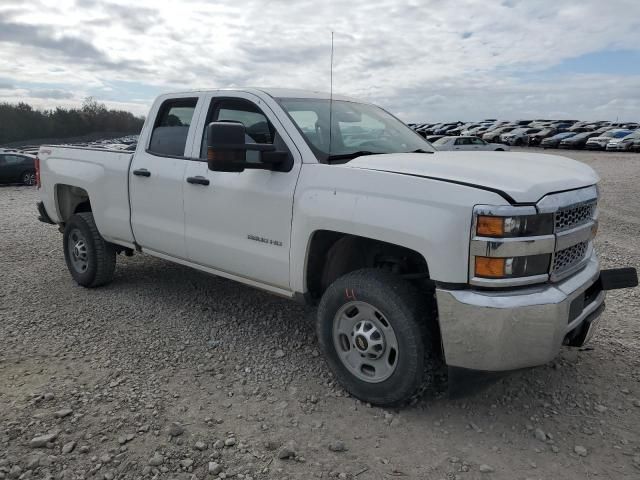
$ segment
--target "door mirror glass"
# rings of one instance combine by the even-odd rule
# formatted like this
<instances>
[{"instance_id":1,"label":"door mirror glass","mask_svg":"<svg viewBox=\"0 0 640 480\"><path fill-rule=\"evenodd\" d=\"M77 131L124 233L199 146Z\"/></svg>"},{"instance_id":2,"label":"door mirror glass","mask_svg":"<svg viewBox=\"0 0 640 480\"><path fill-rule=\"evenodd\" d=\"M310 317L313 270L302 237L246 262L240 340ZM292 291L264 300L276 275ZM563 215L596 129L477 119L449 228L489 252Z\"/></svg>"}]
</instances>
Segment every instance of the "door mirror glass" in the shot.
<instances>
[{"instance_id":1,"label":"door mirror glass","mask_svg":"<svg viewBox=\"0 0 640 480\"><path fill-rule=\"evenodd\" d=\"M213 171L230 172L240 172L244 171L246 164L246 155L247 147L245 141L245 128L243 124L234 122L212 122L207 127L207 154L208 168Z\"/></svg>"},{"instance_id":2,"label":"door mirror glass","mask_svg":"<svg viewBox=\"0 0 640 480\"><path fill-rule=\"evenodd\" d=\"M213 171L226 172L242 172L246 169L282 170L287 171L291 169L292 158L287 151L277 151L273 144L247 143L247 135L245 126L241 123L235 122L212 122L207 127L207 156L208 168ZM247 151L258 153L258 161L247 161Z\"/></svg>"}]
</instances>

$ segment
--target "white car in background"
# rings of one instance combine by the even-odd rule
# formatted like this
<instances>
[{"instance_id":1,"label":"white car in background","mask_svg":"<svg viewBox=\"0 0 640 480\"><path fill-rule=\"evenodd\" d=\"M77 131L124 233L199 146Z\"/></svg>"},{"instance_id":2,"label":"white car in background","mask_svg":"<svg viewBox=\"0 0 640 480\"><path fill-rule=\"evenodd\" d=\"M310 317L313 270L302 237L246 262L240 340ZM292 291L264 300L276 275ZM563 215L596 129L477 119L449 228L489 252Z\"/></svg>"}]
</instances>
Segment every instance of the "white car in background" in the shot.
<instances>
[{"instance_id":1,"label":"white car in background","mask_svg":"<svg viewBox=\"0 0 640 480\"><path fill-rule=\"evenodd\" d=\"M606 151L626 151L630 150L633 145L635 141L640 140L640 129L635 131L621 138L614 138L609 141L606 146Z\"/></svg>"},{"instance_id":2,"label":"white car in background","mask_svg":"<svg viewBox=\"0 0 640 480\"><path fill-rule=\"evenodd\" d=\"M510 148L506 145L494 143L489 143L477 137L471 136L462 136L458 137L448 136L440 139L433 143L433 146L440 151L495 151L508 151Z\"/></svg>"},{"instance_id":3,"label":"white car in background","mask_svg":"<svg viewBox=\"0 0 640 480\"><path fill-rule=\"evenodd\" d=\"M599 136L590 138L585 145L585 149L590 150L605 150L608 143L614 140L619 140L634 132L624 129L613 129L606 132Z\"/></svg>"}]
</instances>

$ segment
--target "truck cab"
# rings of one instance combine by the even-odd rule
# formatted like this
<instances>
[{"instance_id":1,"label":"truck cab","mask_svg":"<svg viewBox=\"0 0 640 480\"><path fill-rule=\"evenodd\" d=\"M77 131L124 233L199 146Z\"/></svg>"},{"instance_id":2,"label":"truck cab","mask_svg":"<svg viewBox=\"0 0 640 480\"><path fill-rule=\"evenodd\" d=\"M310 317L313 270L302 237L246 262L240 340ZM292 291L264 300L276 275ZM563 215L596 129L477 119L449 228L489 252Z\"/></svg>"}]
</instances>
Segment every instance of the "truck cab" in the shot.
<instances>
[{"instance_id":1,"label":"truck cab","mask_svg":"<svg viewBox=\"0 0 640 480\"><path fill-rule=\"evenodd\" d=\"M590 167L562 157L525 153L485 152L438 152L425 140L385 110L353 98L306 91L275 89L232 89L163 94L153 103L134 154L52 146L41 147L38 163L41 218L59 225L63 233L63 249L71 275L81 286L96 287L111 281L118 253L145 253L318 306L317 339L336 377L354 396L378 405L400 405L416 397L431 383L440 364L447 364L451 373L502 372L544 364L555 356L563 344L578 346L587 342L604 307L604 290L638 284L632 271L601 272L592 242L597 230L598 177Z\"/></svg>"}]
</instances>

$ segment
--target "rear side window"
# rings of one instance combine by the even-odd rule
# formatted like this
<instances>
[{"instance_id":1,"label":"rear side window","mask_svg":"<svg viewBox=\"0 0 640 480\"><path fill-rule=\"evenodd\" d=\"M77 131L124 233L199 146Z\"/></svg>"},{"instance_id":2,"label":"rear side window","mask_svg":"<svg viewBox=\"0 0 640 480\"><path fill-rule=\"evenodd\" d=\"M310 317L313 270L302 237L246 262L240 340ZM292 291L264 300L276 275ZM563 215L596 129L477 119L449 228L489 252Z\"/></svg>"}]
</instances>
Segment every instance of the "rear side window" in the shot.
<instances>
[{"instance_id":1,"label":"rear side window","mask_svg":"<svg viewBox=\"0 0 640 480\"><path fill-rule=\"evenodd\" d=\"M23 163L27 163L27 159L24 157L16 155L3 155L4 161L0 161L0 163L2 163L6 165L18 165Z\"/></svg>"},{"instance_id":2,"label":"rear side window","mask_svg":"<svg viewBox=\"0 0 640 480\"><path fill-rule=\"evenodd\" d=\"M188 132L197 102L197 98L181 98L183 99L168 100L163 103L158 113L153 129L148 149L150 153L166 156L184 156L185 149Z\"/></svg>"}]
</instances>

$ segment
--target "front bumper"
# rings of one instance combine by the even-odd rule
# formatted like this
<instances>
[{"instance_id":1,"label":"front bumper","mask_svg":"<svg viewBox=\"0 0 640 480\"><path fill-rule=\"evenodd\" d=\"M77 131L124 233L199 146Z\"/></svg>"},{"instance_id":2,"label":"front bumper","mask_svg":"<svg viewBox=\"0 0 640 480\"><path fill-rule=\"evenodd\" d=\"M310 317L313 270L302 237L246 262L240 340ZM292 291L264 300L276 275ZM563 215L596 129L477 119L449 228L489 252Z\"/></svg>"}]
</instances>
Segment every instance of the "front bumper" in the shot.
<instances>
[{"instance_id":1,"label":"front bumper","mask_svg":"<svg viewBox=\"0 0 640 480\"><path fill-rule=\"evenodd\" d=\"M436 294L445 360L448 366L477 370L497 372L537 366L547 363L555 357L564 343L575 344L576 339L584 335L583 341L587 341L593 332L591 327L604 308L605 293L599 282L599 265L595 252L581 271L561 282L528 288L505 291L436 289Z\"/></svg>"}]
</instances>

